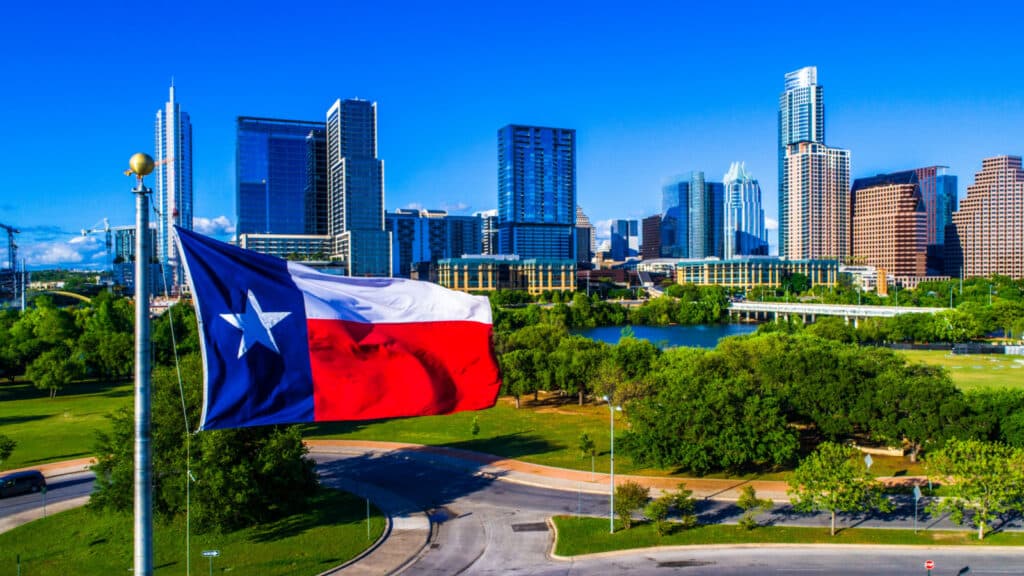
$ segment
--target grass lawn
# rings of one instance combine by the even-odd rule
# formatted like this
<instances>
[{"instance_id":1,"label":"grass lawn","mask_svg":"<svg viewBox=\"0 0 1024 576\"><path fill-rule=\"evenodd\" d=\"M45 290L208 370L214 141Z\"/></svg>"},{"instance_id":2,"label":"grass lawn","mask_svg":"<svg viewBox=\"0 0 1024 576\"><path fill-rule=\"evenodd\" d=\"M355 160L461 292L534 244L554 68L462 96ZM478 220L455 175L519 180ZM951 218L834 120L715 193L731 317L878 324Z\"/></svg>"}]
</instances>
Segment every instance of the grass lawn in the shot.
<instances>
[{"instance_id":1,"label":"grass lawn","mask_svg":"<svg viewBox=\"0 0 1024 576\"><path fill-rule=\"evenodd\" d=\"M912 351L898 351L912 361L944 366L949 372L955 385L965 391L1005 388L1024 390L1024 357L1003 354L981 355L957 355L944 351L932 351L914 350Z\"/></svg>"},{"instance_id":2,"label":"grass lawn","mask_svg":"<svg viewBox=\"0 0 1024 576\"><path fill-rule=\"evenodd\" d=\"M522 398L522 408L516 409L510 397L500 397L495 407L484 411L458 413L450 415L363 422L342 422L310 426L303 436L309 438L331 438L377 440L441 446L482 452L544 465L583 470L591 470L591 458L580 458L578 444L579 433L586 432L593 440L598 451L594 463L597 472L609 472L609 411L606 405L588 403L581 407L571 398L542 393L536 403L531 396ZM639 468L621 453L616 461L616 473L668 476L666 471ZM621 414L616 414L616 436L620 434L627 423ZM471 431L474 416L478 420L480 431L475 437Z\"/></svg>"},{"instance_id":3,"label":"grass lawn","mask_svg":"<svg viewBox=\"0 0 1024 576\"><path fill-rule=\"evenodd\" d=\"M133 401L133 388L131 382L118 384L87 382L69 385L51 400L46 391L40 391L27 382L4 383L0 387L0 432L16 441L17 445L9 460L2 463L2 469L16 468L88 456L92 454L96 430L110 430L110 424L106 416L122 406L131 405Z\"/></svg>"},{"instance_id":4,"label":"grass lawn","mask_svg":"<svg viewBox=\"0 0 1024 576\"><path fill-rule=\"evenodd\" d=\"M209 561L200 555L203 550L218 549L221 555L212 562L216 573L273 575L316 574L343 563L361 553L382 534L386 522L377 509L371 507L370 539L366 530L365 501L349 494L325 489L309 513L292 516L271 524L227 534L191 535L192 572L206 575ZM79 508L36 521L0 535L0 563L5 573L14 574L18 554L22 560L21 574L54 574L103 575L129 573L133 563L133 536L131 515L95 512L85 508ZM167 525L155 521L154 544L154 570L156 574L184 574L186 554L184 520Z\"/></svg>"},{"instance_id":5,"label":"grass lawn","mask_svg":"<svg viewBox=\"0 0 1024 576\"><path fill-rule=\"evenodd\" d=\"M910 530L875 529L867 528L845 529L830 537L828 528L781 527L775 526L746 530L734 525L703 525L689 530L679 529L660 537L650 523L636 524L629 530L619 530L609 535L607 518L555 516L554 521L558 534L554 554L569 556L657 546L760 543L855 544L1019 546L1024 545L1024 533L1004 532L990 535L980 542L973 531L921 531L917 534Z\"/></svg>"}]
</instances>

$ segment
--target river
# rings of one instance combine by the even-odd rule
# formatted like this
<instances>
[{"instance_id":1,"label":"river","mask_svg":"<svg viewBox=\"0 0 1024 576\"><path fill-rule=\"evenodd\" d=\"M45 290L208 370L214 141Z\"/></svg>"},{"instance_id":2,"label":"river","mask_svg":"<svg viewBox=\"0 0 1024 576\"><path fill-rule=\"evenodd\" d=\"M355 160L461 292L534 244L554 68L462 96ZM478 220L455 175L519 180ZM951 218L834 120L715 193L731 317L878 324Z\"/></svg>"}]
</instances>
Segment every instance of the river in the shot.
<instances>
[{"instance_id":1,"label":"river","mask_svg":"<svg viewBox=\"0 0 1024 576\"><path fill-rule=\"evenodd\" d=\"M708 348L714 348L721 338L752 333L757 329L757 324L712 324L708 325L637 326L631 326L635 337L648 340L661 348L684 346ZM617 343L620 338L623 326L607 326L581 330L574 330L573 333L611 344Z\"/></svg>"}]
</instances>

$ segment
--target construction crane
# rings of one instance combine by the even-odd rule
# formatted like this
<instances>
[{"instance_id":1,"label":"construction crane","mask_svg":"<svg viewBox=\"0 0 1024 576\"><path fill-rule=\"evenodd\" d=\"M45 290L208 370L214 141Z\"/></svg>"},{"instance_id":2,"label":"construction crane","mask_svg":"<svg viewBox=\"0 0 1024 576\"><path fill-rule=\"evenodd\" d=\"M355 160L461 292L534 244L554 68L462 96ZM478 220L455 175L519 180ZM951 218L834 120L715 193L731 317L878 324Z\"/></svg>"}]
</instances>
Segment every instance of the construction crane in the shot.
<instances>
[{"instance_id":1,"label":"construction crane","mask_svg":"<svg viewBox=\"0 0 1024 576\"><path fill-rule=\"evenodd\" d=\"M14 239L14 235L20 233L20 230L8 225L0 223L0 228L6 230L8 238L8 248L9 276L10 290L15 299L18 297L17 249L17 245ZM8 280L4 279L0 288L6 287Z\"/></svg>"},{"instance_id":2,"label":"construction crane","mask_svg":"<svg viewBox=\"0 0 1024 576\"><path fill-rule=\"evenodd\" d=\"M103 218L102 223L103 228L99 228L100 222L98 222L90 228L81 230L81 235L84 237L94 233L103 233L105 237L105 245L107 257L106 269L111 275L111 279L113 278L112 259L112 232L110 227L108 218Z\"/></svg>"}]
</instances>

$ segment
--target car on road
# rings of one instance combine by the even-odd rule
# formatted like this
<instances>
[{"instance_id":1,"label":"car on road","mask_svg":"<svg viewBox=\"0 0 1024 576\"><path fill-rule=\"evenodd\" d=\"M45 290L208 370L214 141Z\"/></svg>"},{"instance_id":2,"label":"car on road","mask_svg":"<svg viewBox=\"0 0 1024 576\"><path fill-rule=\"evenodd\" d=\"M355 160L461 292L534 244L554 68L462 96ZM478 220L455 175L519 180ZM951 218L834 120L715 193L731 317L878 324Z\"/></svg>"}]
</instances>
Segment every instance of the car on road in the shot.
<instances>
[{"instance_id":1,"label":"car on road","mask_svg":"<svg viewBox=\"0 0 1024 576\"><path fill-rule=\"evenodd\" d=\"M11 473L0 476L0 497L7 497L32 492L37 492L46 488L46 482L42 473L36 470L29 470Z\"/></svg>"}]
</instances>

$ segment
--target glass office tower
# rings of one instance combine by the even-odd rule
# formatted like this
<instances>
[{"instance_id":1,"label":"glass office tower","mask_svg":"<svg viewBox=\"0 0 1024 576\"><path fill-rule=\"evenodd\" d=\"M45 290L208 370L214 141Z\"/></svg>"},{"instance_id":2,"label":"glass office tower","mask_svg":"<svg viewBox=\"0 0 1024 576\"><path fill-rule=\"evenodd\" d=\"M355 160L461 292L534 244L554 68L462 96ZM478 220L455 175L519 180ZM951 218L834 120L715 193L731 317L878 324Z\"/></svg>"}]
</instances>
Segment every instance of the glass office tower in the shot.
<instances>
[{"instance_id":1,"label":"glass office tower","mask_svg":"<svg viewBox=\"0 0 1024 576\"><path fill-rule=\"evenodd\" d=\"M768 244L761 198L761 190L758 182L746 169L743 162L733 162L724 178L724 192L725 196L723 232L723 258L727 260L743 256L759 255L768 256Z\"/></svg>"},{"instance_id":2,"label":"glass office tower","mask_svg":"<svg viewBox=\"0 0 1024 576\"><path fill-rule=\"evenodd\" d=\"M316 155L316 149L324 149L325 127L323 122L245 117L238 117L237 122L236 153L236 194L237 234L317 234L317 206L326 205L326 198L319 200L318 194L326 195L324 174L327 154Z\"/></svg>"},{"instance_id":3,"label":"glass office tower","mask_svg":"<svg viewBox=\"0 0 1024 576\"><path fill-rule=\"evenodd\" d=\"M576 165L575 130L517 125L508 125L498 130L498 230L499 254L517 254L523 258L575 259L576 181Z\"/></svg>"},{"instance_id":4,"label":"glass office tower","mask_svg":"<svg viewBox=\"0 0 1024 576\"><path fill-rule=\"evenodd\" d=\"M166 284L168 293L179 294L179 288L184 282L184 272L179 265L177 250L173 237L173 229L175 225L191 231L193 223L192 127L188 113L183 112L175 96L175 88L172 83L169 92L169 98L164 107L156 112L155 140L155 161L156 189L154 201L156 211L160 214L157 218L157 255L163 271L161 286Z\"/></svg>"},{"instance_id":5,"label":"glass office tower","mask_svg":"<svg viewBox=\"0 0 1024 576\"><path fill-rule=\"evenodd\" d=\"M377 157L377 142L376 103L358 99L336 100L327 113L328 214L328 232L333 238L334 248L332 259L339 260L351 276L391 276L390 236L384 225L384 162Z\"/></svg>"}]
</instances>

